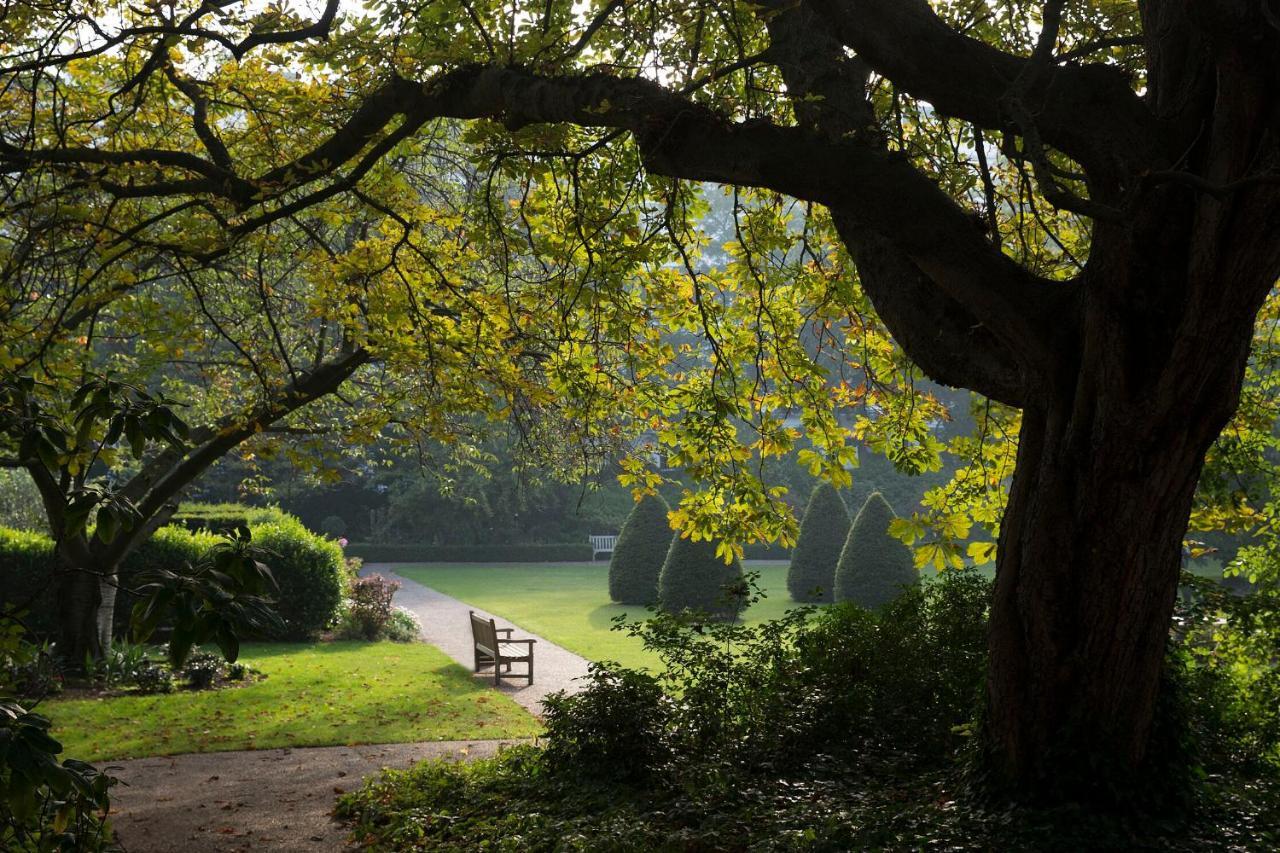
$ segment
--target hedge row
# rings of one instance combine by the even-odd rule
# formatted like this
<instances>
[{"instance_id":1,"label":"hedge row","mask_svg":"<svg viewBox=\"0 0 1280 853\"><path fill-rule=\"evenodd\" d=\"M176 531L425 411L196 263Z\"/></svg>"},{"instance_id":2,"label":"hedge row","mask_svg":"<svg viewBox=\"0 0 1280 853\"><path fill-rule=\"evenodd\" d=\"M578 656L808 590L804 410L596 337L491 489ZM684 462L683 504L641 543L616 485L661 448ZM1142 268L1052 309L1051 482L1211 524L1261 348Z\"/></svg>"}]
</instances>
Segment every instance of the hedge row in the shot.
<instances>
[{"instance_id":1,"label":"hedge row","mask_svg":"<svg viewBox=\"0 0 1280 853\"><path fill-rule=\"evenodd\" d=\"M279 587L275 605L284 627L264 639L283 640L307 640L334 623L349 584L343 554L337 544L307 530L296 518L279 512L272 521L250 525L255 545L262 549ZM43 534L0 528L0 605L26 607L28 629L41 638L57 637L57 608L53 581L58 563L51 540ZM219 538L216 534L173 526L162 528L127 557L119 572L120 585L113 628L117 636L126 636L131 609L137 598L127 590L140 586L142 576L159 567L177 571L197 561Z\"/></svg>"},{"instance_id":2,"label":"hedge row","mask_svg":"<svg viewBox=\"0 0 1280 853\"><path fill-rule=\"evenodd\" d=\"M346 548L347 555L360 558L367 562L445 562L468 563L543 562L590 562L593 556L591 546L586 542L557 544L503 544L458 546L440 546L407 543L397 544L351 543Z\"/></svg>"}]
</instances>

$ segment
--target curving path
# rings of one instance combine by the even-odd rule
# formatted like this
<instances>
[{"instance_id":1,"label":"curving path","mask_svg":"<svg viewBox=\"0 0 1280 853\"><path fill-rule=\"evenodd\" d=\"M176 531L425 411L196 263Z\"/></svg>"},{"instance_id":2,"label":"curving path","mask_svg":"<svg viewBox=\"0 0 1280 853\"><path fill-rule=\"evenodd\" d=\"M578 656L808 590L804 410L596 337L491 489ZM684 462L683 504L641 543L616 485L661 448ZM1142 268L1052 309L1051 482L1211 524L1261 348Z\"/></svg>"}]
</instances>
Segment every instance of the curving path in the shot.
<instances>
[{"instance_id":1,"label":"curving path","mask_svg":"<svg viewBox=\"0 0 1280 853\"><path fill-rule=\"evenodd\" d=\"M547 694L562 690L571 692L581 688L581 682L575 681L587 675L588 663L586 659L519 627L506 620L395 573L396 563L366 563L361 570L361 575L378 574L398 581L402 586L393 599L396 605L413 611L421 622L423 639L439 648L470 671L474 665L473 650L468 611L474 611L483 616L496 619L499 627L514 627L516 638L532 638L538 641L534 647L534 684L528 686L521 678L503 679L501 691L537 716L542 713L542 700ZM492 669L475 676L492 685ZM513 664L513 671L519 669L520 664Z\"/></svg>"},{"instance_id":2,"label":"curving path","mask_svg":"<svg viewBox=\"0 0 1280 853\"><path fill-rule=\"evenodd\" d=\"M466 760L493 755L501 744L514 741L450 741L426 743L242 751L146 758L105 764L101 767L123 782L112 791L112 822L127 853L253 853L325 853L349 849L345 828L330 818L338 794L358 788L363 778L386 768L406 768L426 758Z\"/></svg>"}]
</instances>

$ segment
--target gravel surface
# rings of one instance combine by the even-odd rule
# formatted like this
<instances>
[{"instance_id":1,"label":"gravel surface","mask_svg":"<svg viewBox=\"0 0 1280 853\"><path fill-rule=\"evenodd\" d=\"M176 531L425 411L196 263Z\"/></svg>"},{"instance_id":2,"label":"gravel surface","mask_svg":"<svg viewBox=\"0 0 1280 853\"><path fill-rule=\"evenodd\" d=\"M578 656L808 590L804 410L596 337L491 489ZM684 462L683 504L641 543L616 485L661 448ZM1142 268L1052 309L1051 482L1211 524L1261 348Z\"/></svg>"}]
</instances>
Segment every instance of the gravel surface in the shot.
<instances>
[{"instance_id":1,"label":"gravel surface","mask_svg":"<svg viewBox=\"0 0 1280 853\"><path fill-rule=\"evenodd\" d=\"M492 755L503 741L451 741L446 742L225 752L148 758L111 763L103 767L123 782L113 790L112 818L120 841L129 853L248 853L267 850L276 853L320 853L350 849L344 828L330 817L337 795L358 788L362 779L386 768L405 768L428 757L465 760Z\"/></svg>"}]
</instances>

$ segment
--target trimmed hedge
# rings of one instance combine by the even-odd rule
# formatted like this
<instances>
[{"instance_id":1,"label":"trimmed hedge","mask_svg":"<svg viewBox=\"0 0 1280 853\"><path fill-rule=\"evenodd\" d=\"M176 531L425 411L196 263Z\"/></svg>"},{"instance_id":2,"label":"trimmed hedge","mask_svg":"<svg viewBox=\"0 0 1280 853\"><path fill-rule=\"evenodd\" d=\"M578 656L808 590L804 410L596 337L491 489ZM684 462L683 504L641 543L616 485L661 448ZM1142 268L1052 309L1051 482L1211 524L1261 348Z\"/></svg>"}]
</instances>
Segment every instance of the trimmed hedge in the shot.
<instances>
[{"instance_id":1,"label":"trimmed hedge","mask_svg":"<svg viewBox=\"0 0 1280 853\"><path fill-rule=\"evenodd\" d=\"M264 561L270 566L279 586L276 609L284 621L284 629L268 639L290 640L311 638L332 624L347 593L348 577L341 549L336 544L306 529L297 518L273 510L274 521L250 525L255 545L268 552ZM55 639L58 631L57 607L53 581L58 563L51 538L43 534L0 528L0 603L9 606L32 602L26 622L32 634L43 639ZM180 571L184 565L196 562L221 537L206 531L195 532L173 525L159 529L127 557L119 571L120 590L117 599L113 629L117 636L126 636L132 607L138 598L128 591L138 587L144 574L159 567Z\"/></svg>"},{"instance_id":2,"label":"trimmed hedge","mask_svg":"<svg viewBox=\"0 0 1280 853\"><path fill-rule=\"evenodd\" d=\"M868 498L853 521L837 567L835 581L835 601L851 601L870 610L877 610L897 598L905 587L912 587L920 581L914 566L911 551L900 541L889 535L888 528L896 514L879 492L874 492Z\"/></svg>"},{"instance_id":3,"label":"trimmed hedge","mask_svg":"<svg viewBox=\"0 0 1280 853\"><path fill-rule=\"evenodd\" d=\"M217 533L233 531L242 526L253 527L260 524L277 522L292 517L277 507L254 507L237 503L195 503L187 502L181 504L170 520L170 524L181 526L193 531L205 530Z\"/></svg>"},{"instance_id":4,"label":"trimmed hedge","mask_svg":"<svg viewBox=\"0 0 1280 853\"><path fill-rule=\"evenodd\" d=\"M593 556L590 544L585 543L446 546L406 543L395 544L351 543L345 549L348 556L361 558L366 562L443 562L466 563L547 562L590 562Z\"/></svg>"},{"instance_id":5,"label":"trimmed hedge","mask_svg":"<svg viewBox=\"0 0 1280 853\"><path fill-rule=\"evenodd\" d=\"M647 495L636 504L621 529L609 566L608 585L611 600L625 604L651 605L657 601L659 577L674 535L668 520L669 506L663 498L657 495Z\"/></svg>"},{"instance_id":6,"label":"trimmed hedge","mask_svg":"<svg viewBox=\"0 0 1280 853\"><path fill-rule=\"evenodd\" d=\"M58 627L56 601L53 580L57 559L52 539L44 533L0 527L0 607L7 609L21 607L27 611L23 621L34 636L43 639L55 637Z\"/></svg>"},{"instance_id":7,"label":"trimmed hedge","mask_svg":"<svg viewBox=\"0 0 1280 853\"><path fill-rule=\"evenodd\" d=\"M715 542L710 540L696 541L676 535L672 541L659 578L659 604L662 610L671 613L679 613L686 610L703 611L717 618L735 619L742 607L742 599L728 594L726 587L742 582L742 568L737 558L727 565L715 552Z\"/></svg>"},{"instance_id":8,"label":"trimmed hedge","mask_svg":"<svg viewBox=\"0 0 1280 853\"><path fill-rule=\"evenodd\" d=\"M311 532L297 518L285 515L278 521L251 527L254 545L266 552L263 560L271 569L278 586L275 609L285 623L283 629L267 637L274 640L308 640L333 624L348 593L349 581L343 552L336 542Z\"/></svg>"},{"instance_id":9,"label":"trimmed hedge","mask_svg":"<svg viewBox=\"0 0 1280 853\"><path fill-rule=\"evenodd\" d=\"M806 508L788 572L787 585L791 598L797 602L816 603L833 601L836 569L850 526L850 518L846 507L838 492L831 484L823 482L813 492Z\"/></svg>"}]
</instances>

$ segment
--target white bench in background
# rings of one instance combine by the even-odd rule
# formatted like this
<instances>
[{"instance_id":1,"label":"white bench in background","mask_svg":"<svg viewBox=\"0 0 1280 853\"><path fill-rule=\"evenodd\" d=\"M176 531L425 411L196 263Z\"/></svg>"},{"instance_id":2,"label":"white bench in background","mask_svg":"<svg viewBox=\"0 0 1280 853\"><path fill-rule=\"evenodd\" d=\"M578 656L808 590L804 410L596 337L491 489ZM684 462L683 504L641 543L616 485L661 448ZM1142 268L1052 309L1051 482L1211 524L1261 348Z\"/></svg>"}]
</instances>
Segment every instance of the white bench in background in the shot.
<instances>
[{"instance_id":1,"label":"white bench in background","mask_svg":"<svg viewBox=\"0 0 1280 853\"><path fill-rule=\"evenodd\" d=\"M595 561L600 554L606 554L611 556L615 548L618 537L617 535L590 535L589 538L593 553L592 560Z\"/></svg>"}]
</instances>

